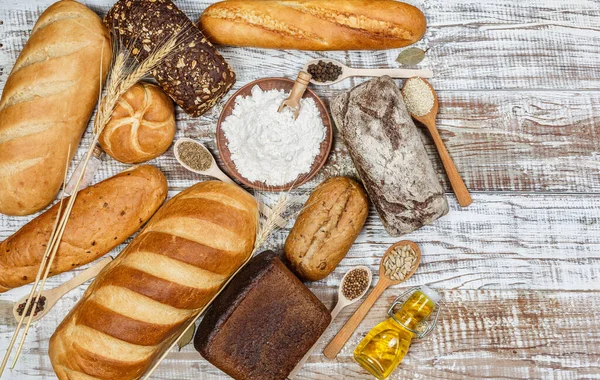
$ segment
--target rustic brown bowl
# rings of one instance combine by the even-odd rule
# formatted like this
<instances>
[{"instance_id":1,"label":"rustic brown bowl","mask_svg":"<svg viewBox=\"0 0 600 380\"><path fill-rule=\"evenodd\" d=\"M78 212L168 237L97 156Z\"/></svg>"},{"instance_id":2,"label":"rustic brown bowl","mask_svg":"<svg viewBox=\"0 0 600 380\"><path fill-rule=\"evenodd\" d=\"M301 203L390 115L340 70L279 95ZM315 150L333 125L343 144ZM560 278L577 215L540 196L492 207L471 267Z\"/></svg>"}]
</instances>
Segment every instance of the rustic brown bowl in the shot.
<instances>
[{"instance_id":1,"label":"rustic brown bowl","mask_svg":"<svg viewBox=\"0 0 600 380\"><path fill-rule=\"evenodd\" d=\"M225 105L218 119L216 137L217 145L220 156L224 164L225 171L232 177L243 184L251 188L263 191L271 191L276 192L289 190L301 186L315 176L325 163L331 150L333 135L331 119L325 105L319 97L311 90L307 89L303 97L305 98L309 97L313 98L320 113L326 132L325 139L321 144L320 151L312 165L311 169L308 173L302 174L294 181L281 186L268 186L263 182L259 181L251 182L242 176L237 170L234 163L231 159L231 154L228 148L228 142L223 132L221 127L223 120L232 114L235 103L235 99L239 96L249 96L253 87L257 85L264 91L275 89L282 90L290 92L295 82L296 81L284 78L265 78L251 82L244 86L231 96Z\"/></svg>"}]
</instances>

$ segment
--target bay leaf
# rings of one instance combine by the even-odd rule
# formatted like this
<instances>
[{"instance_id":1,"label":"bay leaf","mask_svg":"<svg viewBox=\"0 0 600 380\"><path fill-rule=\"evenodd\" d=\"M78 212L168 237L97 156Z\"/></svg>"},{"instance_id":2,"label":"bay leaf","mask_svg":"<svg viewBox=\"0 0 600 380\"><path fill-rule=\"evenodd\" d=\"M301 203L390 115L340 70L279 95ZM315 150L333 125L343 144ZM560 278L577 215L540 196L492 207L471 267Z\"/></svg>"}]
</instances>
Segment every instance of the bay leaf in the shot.
<instances>
[{"instance_id":1,"label":"bay leaf","mask_svg":"<svg viewBox=\"0 0 600 380\"><path fill-rule=\"evenodd\" d=\"M424 59L426 51L416 47L412 47L406 49L401 52L396 60L399 63L403 65L416 65Z\"/></svg>"},{"instance_id":2,"label":"bay leaf","mask_svg":"<svg viewBox=\"0 0 600 380\"><path fill-rule=\"evenodd\" d=\"M179 350L179 351L186 346L192 341L196 329L196 325L194 323L180 338L177 343Z\"/></svg>"}]
</instances>

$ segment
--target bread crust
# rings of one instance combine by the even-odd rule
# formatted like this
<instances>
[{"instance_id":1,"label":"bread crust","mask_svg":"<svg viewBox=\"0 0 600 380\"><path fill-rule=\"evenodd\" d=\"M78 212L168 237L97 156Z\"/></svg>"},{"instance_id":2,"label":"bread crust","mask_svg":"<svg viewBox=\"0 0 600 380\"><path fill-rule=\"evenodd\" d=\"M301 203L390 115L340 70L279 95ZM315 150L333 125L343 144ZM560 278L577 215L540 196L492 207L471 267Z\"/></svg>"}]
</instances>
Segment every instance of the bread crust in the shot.
<instances>
[{"instance_id":1,"label":"bread crust","mask_svg":"<svg viewBox=\"0 0 600 380\"><path fill-rule=\"evenodd\" d=\"M199 20L200 28L212 42L226 45L280 49L315 50L374 50L398 48L410 45L421 39L426 30L426 18L419 9L406 3L390 0L286 0L261 1L229 0L214 4L206 9Z\"/></svg>"},{"instance_id":2,"label":"bread crust","mask_svg":"<svg viewBox=\"0 0 600 380\"><path fill-rule=\"evenodd\" d=\"M144 162L157 157L164 153L172 143L176 129L173 101L162 91L160 87L146 82L138 82L122 95L117 104L110 120L100 136L99 142L103 150L114 159L120 162L134 164Z\"/></svg>"},{"instance_id":3,"label":"bread crust","mask_svg":"<svg viewBox=\"0 0 600 380\"><path fill-rule=\"evenodd\" d=\"M109 70L112 53L109 33L95 13L83 5L71 0L64 0L51 5L39 18L5 85L0 102L0 213L11 215L28 215L39 211L52 202L59 190L64 178L65 165L74 155L97 101L101 83Z\"/></svg>"},{"instance_id":4,"label":"bread crust","mask_svg":"<svg viewBox=\"0 0 600 380\"><path fill-rule=\"evenodd\" d=\"M75 202L58 251L49 274L55 275L88 263L104 255L123 242L143 225L156 211L166 198L168 190L166 179L160 170L152 166L144 165L124 172L80 191ZM0 293L33 282L42 259L54 225L59 206L58 203L47 211L31 221L0 244Z\"/></svg>"},{"instance_id":5,"label":"bread crust","mask_svg":"<svg viewBox=\"0 0 600 380\"><path fill-rule=\"evenodd\" d=\"M193 186L168 201L154 216L126 249L100 273L86 291L82 299L70 312L50 339L49 355L54 369L59 379L87 378L110 379L136 379L142 376L176 337L217 292L226 280L246 260L253 250L259 220L257 204L253 197L238 186L217 181L208 181Z\"/></svg>"},{"instance_id":6,"label":"bread crust","mask_svg":"<svg viewBox=\"0 0 600 380\"><path fill-rule=\"evenodd\" d=\"M348 177L333 177L320 184L311 194L299 215L285 243L284 250L291 267L302 279L312 281L320 280L329 275L346 255L361 231L368 215L368 203L367 196L361 185Z\"/></svg>"}]
</instances>

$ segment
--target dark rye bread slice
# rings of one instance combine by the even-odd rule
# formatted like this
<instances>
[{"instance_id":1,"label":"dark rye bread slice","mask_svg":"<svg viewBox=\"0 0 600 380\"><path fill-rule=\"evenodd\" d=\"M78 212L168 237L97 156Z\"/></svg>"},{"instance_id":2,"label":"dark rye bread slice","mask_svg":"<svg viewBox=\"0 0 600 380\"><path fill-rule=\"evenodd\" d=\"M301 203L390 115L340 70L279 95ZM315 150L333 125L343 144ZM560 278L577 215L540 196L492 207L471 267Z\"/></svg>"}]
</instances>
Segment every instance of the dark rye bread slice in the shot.
<instances>
[{"instance_id":1,"label":"dark rye bread slice","mask_svg":"<svg viewBox=\"0 0 600 380\"><path fill-rule=\"evenodd\" d=\"M283 264L278 255L271 251L266 251L255 257L245 266L213 303L201 322L193 344L203 357L230 376L238 380L284 380L291 371L324 332L331 320L330 312L291 271Z\"/></svg>"},{"instance_id":2,"label":"dark rye bread slice","mask_svg":"<svg viewBox=\"0 0 600 380\"><path fill-rule=\"evenodd\" d=\"M235 75L224 59L191 20L170 0L120 0L114 5L106 16L104 22L139 61L143 60L161 44L167 42L173 35L180 34L179 41L181 41L176 50L165 58L152 72L153 76L166 93L189 115L198 117L214 106L229 90L235 82Z\"/></svg>"},{"instance_id":3,"label":"dark rye bread slice","mask_svg":"<svg viewBox=\"0 0 600 380\"><path fill-rule=\"evenodd\" d=\"M401 236L432 222L448 212L448 205L444 191L434 170L415 125L405 105L399 88L390 77L385 76L368 81L335 98L331 103L331 111L337 127L341 133L367 192L387 232L392 236Z\"/></svg>"}]
</instances>

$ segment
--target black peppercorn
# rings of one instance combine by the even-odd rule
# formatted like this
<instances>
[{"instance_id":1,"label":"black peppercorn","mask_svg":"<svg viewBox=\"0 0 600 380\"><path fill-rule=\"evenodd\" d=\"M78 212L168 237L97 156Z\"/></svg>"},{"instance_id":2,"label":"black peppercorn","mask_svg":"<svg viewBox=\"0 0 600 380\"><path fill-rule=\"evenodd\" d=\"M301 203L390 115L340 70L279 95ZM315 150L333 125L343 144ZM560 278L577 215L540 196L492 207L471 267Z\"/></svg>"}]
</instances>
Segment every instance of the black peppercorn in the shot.
<instances>
[{"instance_id":1,"label":"black peppercorn","mask_svg":"<svg viewBox=\"0 0 600 380\"><path fill-rule=\"evenodd\" d=\"M342 73L342 67L336 65L331 62L325 63L324 61L320 61L316 64L312 64L308 66L308 72L312 75L312 79L318 82L324 83L325 82L332 82L338 79Z\"/></svg>"}]
</instances>

